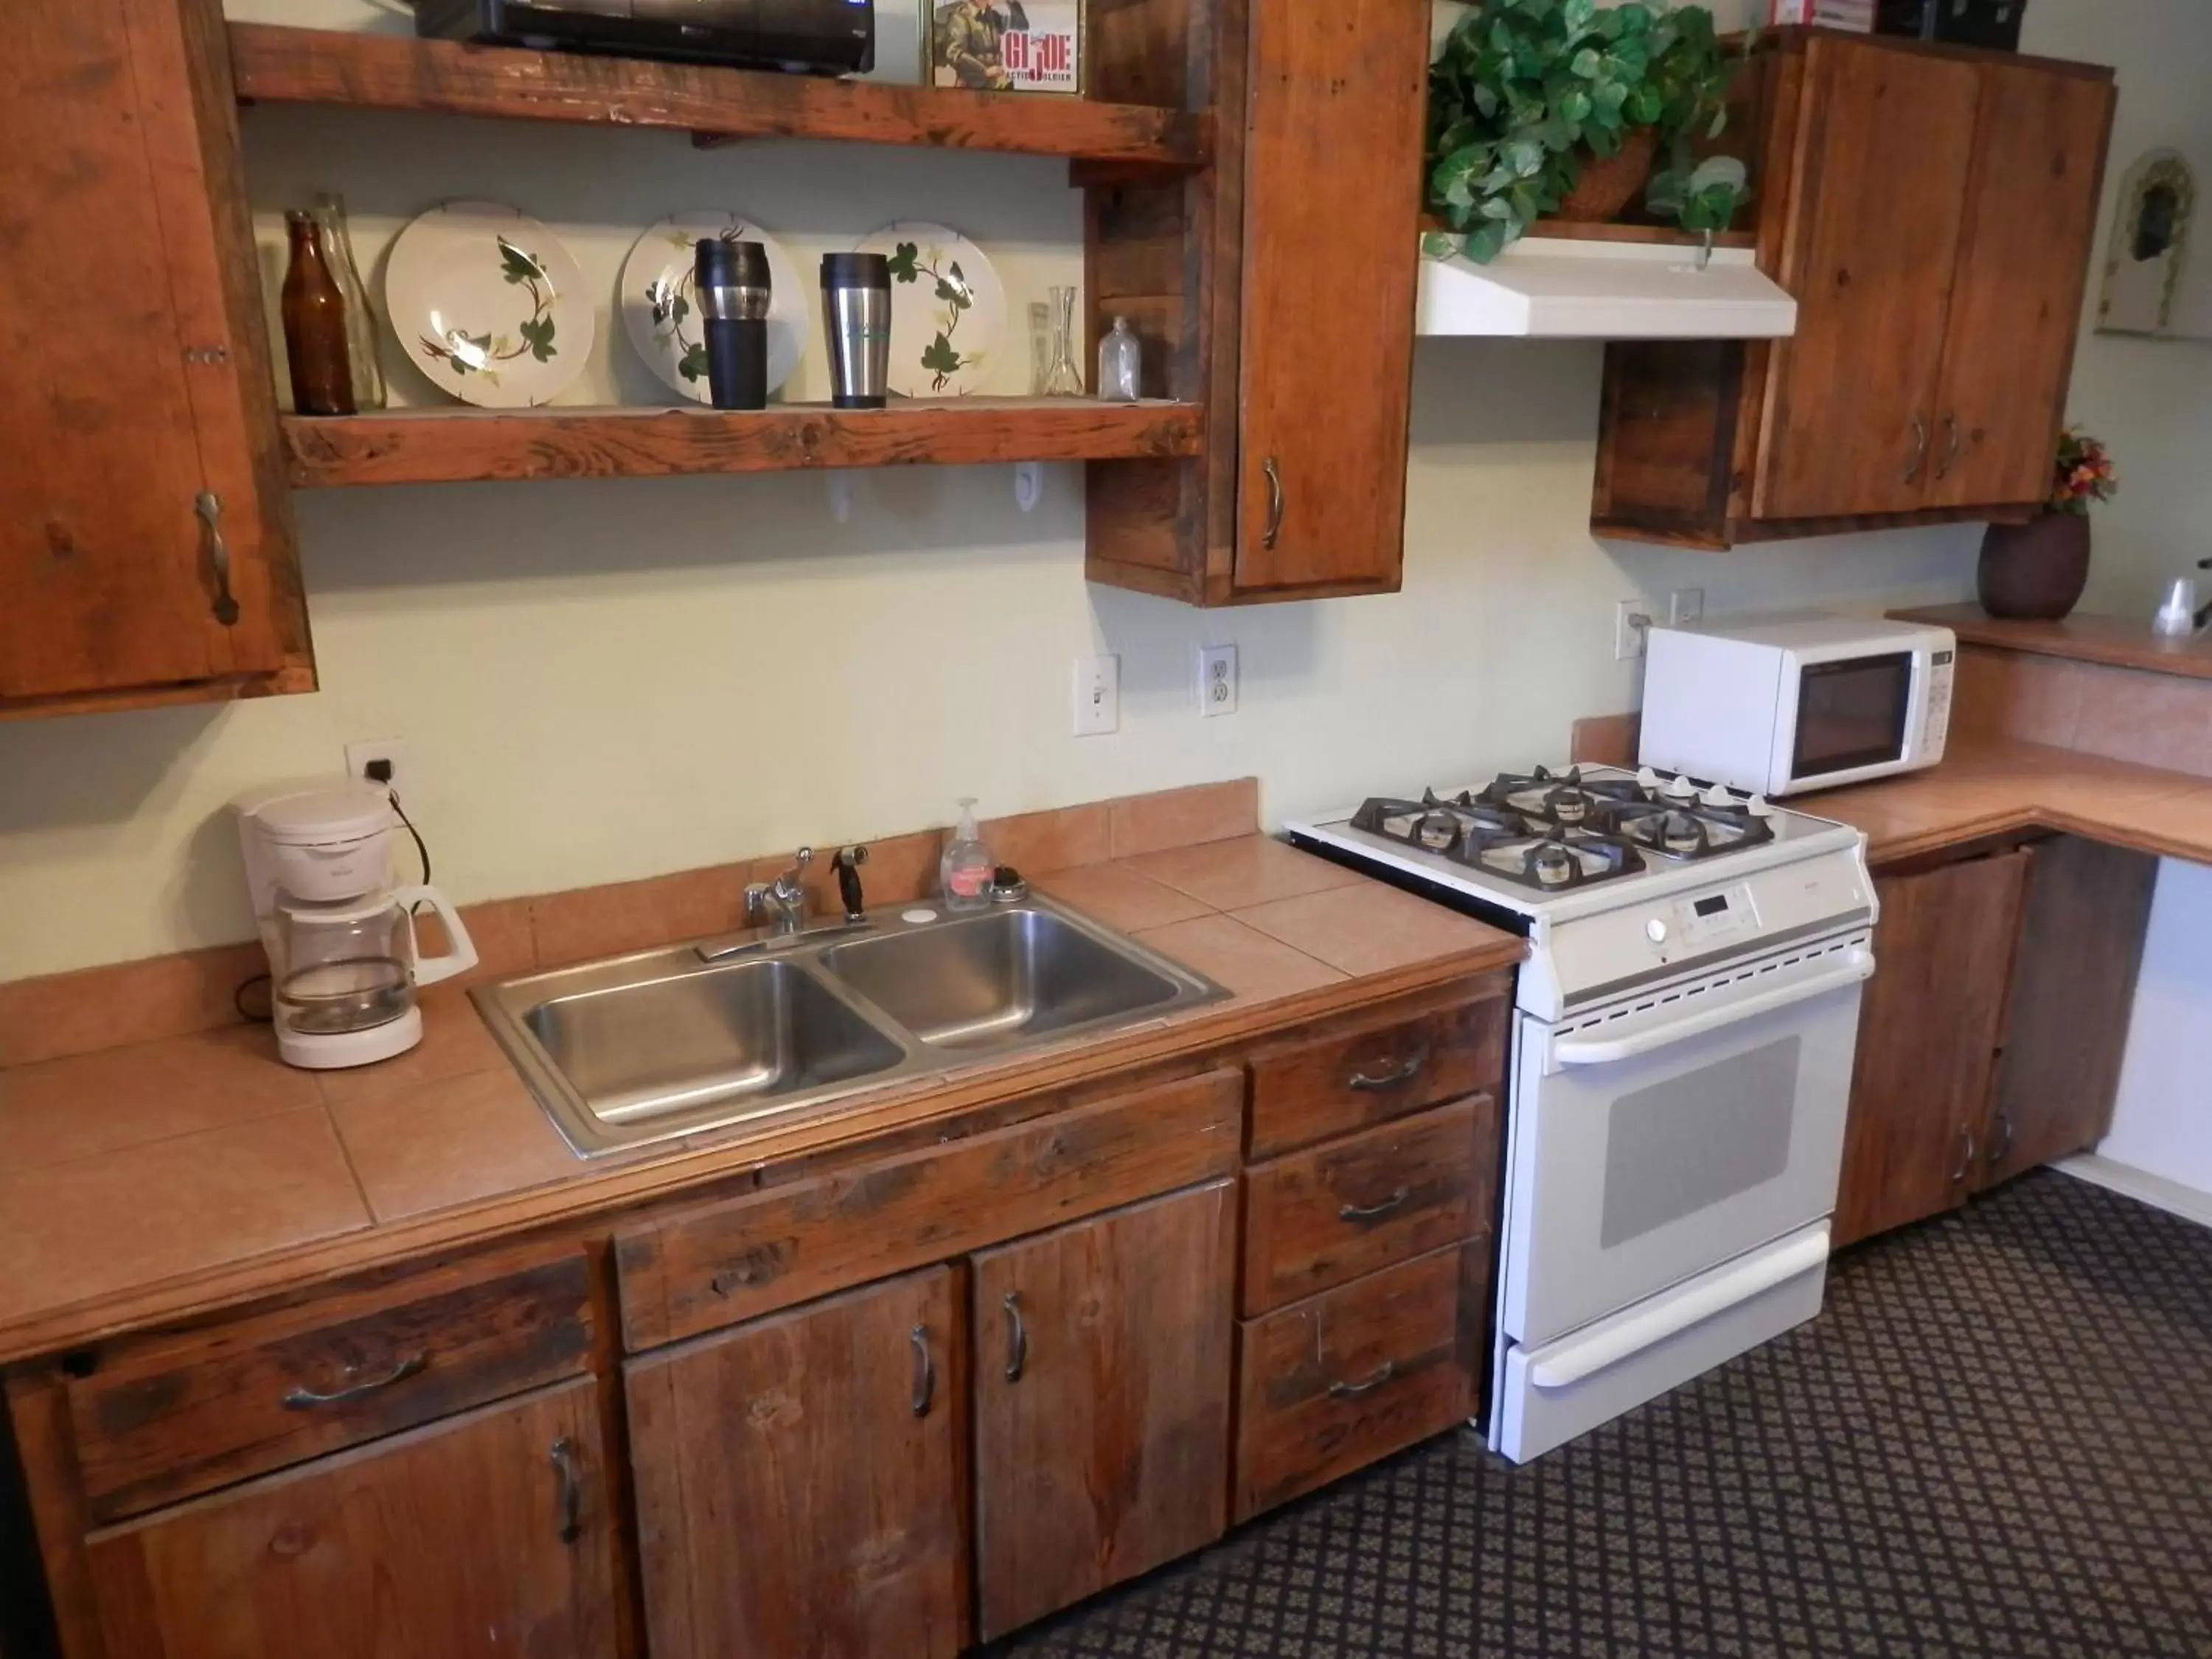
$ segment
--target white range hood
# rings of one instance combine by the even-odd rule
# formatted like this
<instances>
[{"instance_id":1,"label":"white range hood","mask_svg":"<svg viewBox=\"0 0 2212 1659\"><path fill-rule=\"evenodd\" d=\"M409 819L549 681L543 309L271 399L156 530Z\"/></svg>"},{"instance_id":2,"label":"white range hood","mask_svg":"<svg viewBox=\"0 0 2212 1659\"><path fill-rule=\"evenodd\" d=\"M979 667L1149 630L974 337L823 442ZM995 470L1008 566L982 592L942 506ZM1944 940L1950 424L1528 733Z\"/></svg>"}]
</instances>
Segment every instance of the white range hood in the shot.
<instances>
[{"instance_id":1,"label":"white range hood","mask_svg":"<svg viewBox=\"0 0 2212 1659\"><path fill-rule=\"evenodd\" d=\"M1421 258L1416 331L1419 335L1618 339L1775 338L1795 333L1797 306L1791 295L1756 269L1753 250L1618 241L1526 236L1484 266L1459 257Z\"/></svg>"}]
</instances>

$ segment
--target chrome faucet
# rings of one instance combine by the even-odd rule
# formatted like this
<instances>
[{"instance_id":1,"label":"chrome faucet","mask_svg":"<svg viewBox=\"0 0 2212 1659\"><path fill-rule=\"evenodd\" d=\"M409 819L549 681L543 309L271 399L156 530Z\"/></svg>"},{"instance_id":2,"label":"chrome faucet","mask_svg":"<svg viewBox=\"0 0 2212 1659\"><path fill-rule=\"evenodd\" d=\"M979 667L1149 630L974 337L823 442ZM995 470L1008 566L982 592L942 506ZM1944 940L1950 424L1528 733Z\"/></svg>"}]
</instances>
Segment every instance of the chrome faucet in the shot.
<instances>
[{"instance_id":1,"label":"chrome faucet","mask_svg":"<svg viewBox=\"0 0 2212 1659\"><path fill-rule=\"evenodd\" d=\"M811 847L802 847L797 851L793 866L769 883L750 884L744 890L744 909L747 926L769 925L775 936L794 935L804 928L808 893L802 882L803 872L815 856Z\"/></svg>"}]
</instances>

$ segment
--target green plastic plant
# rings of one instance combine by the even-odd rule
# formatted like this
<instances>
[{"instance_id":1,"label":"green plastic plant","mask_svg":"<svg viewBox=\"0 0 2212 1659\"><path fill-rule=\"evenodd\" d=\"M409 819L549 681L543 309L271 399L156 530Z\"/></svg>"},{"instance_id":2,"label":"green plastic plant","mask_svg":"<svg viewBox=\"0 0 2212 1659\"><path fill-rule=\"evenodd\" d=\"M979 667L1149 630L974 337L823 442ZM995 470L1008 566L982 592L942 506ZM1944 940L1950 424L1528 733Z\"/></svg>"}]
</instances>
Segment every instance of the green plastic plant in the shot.
<instances>
[{"instance_id":1,"label":"green plastic plant","mask_svg":"<svg viewBox=\"0 0 2212 1659\"><path fill-rule=\"evenodd\" d=\"M1585 156L1614 156L1632 132L1653 128L1663 147L1681 210L1705 217L1729 214L1741 197L1741 179L1723 204L1714 175L1691 187L1690 148L1697 137L1717 137L1726 124L1725 100L1735 62L1718 43L1709 10L1629 2L1603 8L1594 0L1482 0L1458 21L1431 68L1427 152L1427 204L1456 233L1468 258L1486 264L1521 235L1533 220L1556 210L1580 179Z\"/></svg>"}]
</instances>

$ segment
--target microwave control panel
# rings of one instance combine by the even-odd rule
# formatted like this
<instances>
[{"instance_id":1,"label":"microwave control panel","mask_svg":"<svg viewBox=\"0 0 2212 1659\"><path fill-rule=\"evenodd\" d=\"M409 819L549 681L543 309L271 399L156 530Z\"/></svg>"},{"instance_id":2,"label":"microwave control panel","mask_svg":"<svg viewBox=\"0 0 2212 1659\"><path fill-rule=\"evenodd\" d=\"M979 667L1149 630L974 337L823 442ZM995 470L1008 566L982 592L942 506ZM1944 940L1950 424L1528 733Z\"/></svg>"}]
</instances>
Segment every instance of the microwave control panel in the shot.
<instances>
[{"instance_id":1,"label":"microwave control panel","mask_svg":"<svg viewBox=\"0 0 2212 1659\"><path fill-rule=\"evenodd\" d=\"M1952 704L1956 653L1951 650L1938 650L1931 654L1927 706L1921 738L1921 759L1930 762L1941 758L1945 749Z\"/></svg>"}]
</instances>

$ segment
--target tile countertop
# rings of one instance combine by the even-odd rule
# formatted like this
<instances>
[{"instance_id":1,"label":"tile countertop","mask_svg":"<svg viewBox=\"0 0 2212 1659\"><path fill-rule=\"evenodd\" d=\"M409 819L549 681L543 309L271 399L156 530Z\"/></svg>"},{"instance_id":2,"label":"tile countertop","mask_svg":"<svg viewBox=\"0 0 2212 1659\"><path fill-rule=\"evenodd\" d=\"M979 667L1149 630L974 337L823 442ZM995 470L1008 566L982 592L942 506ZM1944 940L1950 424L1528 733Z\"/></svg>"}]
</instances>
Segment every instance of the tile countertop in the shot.
<instances>
[{"instance_id":1,"label":"tile countertop","mask_svg":"<svg viewBox=\"0 0 2212 1659\"><path fill-rule=\"evenodd\" d=\"M1790 805L1856 826L1869 836L1870 860L1880 866L2023 829L2045 828L2159 854L2212 864L2212 780L2075 750L2009 740L1967 745L1928 772L1794 799Z\"/></svg>"},{"instance_id":2,"label":"tile countertop","mask_svg":"<svg viewBox=\"0 0 2212 1659\"><path fill-rule=\"evenodd\" d=\"M828 1117L748 1136L737 1131L586 1162L569 1152L459 989L426 992L426 1040L407 1055L359 1070L312 1073L283 1066L264 1029L234 1027L0 1069L0 1362L436 1249L635 1204L794 1156L1073 1080L1088 1069L1140 1064L1292 1027L1336 1009L1518 963L1522 941L1256 835L1073 867L1037 879L1037 889L1215 980L1232 995L1148 1032L1115 1036L855 1097Z\"/></svg>"}]
</instances>

